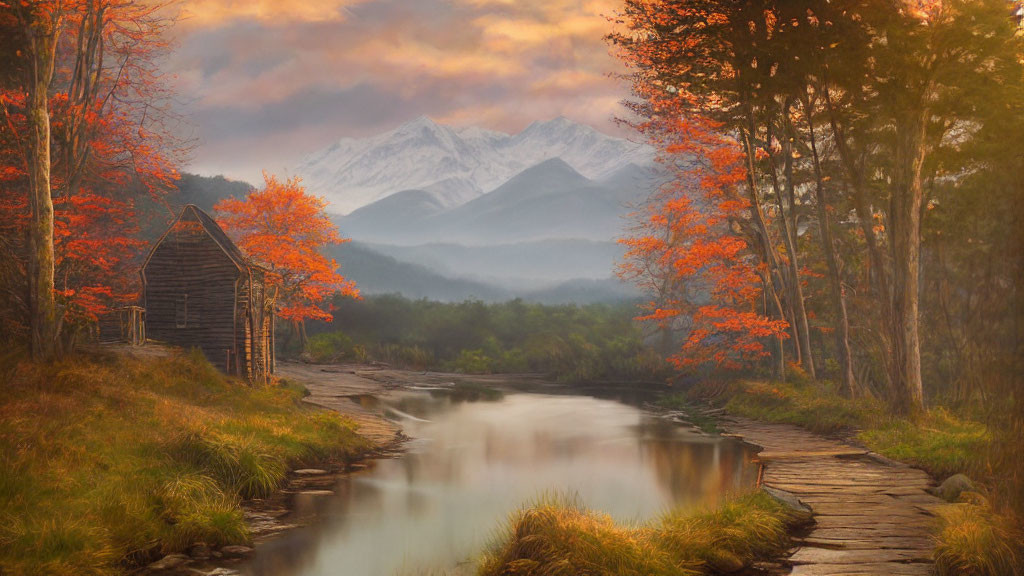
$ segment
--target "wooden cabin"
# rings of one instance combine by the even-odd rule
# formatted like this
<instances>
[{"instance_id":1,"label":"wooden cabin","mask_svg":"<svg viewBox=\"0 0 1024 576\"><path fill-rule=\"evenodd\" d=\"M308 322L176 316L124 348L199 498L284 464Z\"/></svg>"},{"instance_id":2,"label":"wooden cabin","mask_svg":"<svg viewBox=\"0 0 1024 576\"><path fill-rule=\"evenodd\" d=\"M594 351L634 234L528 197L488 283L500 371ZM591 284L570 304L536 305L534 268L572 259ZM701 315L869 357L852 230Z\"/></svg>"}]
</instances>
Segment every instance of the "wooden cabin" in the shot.
<instances>
[{"instance_id":1,"label":"wooden cabin","mask_svg":"<svg viewBox=\"0 0 1024 576\"><path fill-rule=\"evenodd\" d=\"M266 269L249 260L209 215L194 205L187 205L164 235L158 240L141 269L147 338L187 348L198 347L211 362L229 373L253 380L263 380L275 370L274 336L275 302L265 283Z\"/></svg>"}]
</instances>

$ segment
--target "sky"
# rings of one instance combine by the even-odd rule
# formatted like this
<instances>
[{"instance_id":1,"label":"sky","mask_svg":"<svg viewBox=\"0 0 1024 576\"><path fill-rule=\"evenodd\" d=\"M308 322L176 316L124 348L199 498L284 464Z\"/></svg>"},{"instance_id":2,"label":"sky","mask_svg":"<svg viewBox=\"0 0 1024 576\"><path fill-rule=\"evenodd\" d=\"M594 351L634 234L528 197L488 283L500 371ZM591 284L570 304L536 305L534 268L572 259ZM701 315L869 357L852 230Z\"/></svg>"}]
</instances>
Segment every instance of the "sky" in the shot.
<instances>
[{"instance_id":1,"label":"sky","mask_svg":"<svg viewBox=\"0 0 1024 576\"><path fill-rule=\"evenodd\" d=\"M507 132L517 132L533 121L565 116L612 134L623 133L612 122L629 87L614 74L624 72L603 39L612 26L607 19L619 4L614 0L306 0L293 2L269 0L184 0L181 20L175 28L176 46L167 63L197 146L187 170L207 175L219 174L256 183L262 169L285 174L305 156L343 137L376 135L422 115L456 126L475 125Z\"/></svg>"}]
</instances>

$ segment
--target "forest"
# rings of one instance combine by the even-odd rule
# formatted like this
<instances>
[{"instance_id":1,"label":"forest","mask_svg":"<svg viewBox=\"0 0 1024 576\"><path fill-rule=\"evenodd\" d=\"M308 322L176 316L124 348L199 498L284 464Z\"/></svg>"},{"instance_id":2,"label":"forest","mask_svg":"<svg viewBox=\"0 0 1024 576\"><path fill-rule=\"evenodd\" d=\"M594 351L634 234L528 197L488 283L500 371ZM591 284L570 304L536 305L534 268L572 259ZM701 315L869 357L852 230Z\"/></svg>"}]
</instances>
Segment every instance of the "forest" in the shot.
<instances>
[{"instance_id":1,"label":"forest","mask_svg":"<svg viewBox=\"0 0 1024 576\"><path fill-rule=\"evenodd\" d=\"M549 306L515 300L498 304L486 304L478 301L450 304L423 300L413 301L397 295L367 297L361 300L334 298L333 309L339 325L320 324L308 326L309 341L305 349L311 360L324 363L348 362L363 363L375 361L417 370L439 370L473 374L504 373L545 373L561 381L579 383L616 382L662 382L669 376L668 367L657 352L646 342L641 328L633 321L635 307L633 303Z\"/></svg>"},{"instance_id":2,"label":"forest","mask_svg":"<svg viewBox=\"0 0 1024 576\"><path fill-rule=\"evenodd\" d=\"M1024 396L1021 391L1024 212L1024 129L1022 41L1005 2L975 1L891 3L859 0L832 2L627 2L609 42L631 67L637 130L649 136L676 177L641 211L621 273L643 285L651 297L642 319L684 334L672 361L679 370L707 363L728 371L756 365L769 366L780 381L796 370L813 380L831 380L847 398L881 399L895 414L914 415L941 404L986 420L996 441L988 464L1018 495L1024 471L1016 451L1024 429Z\"/></svg>"}]
</instances>

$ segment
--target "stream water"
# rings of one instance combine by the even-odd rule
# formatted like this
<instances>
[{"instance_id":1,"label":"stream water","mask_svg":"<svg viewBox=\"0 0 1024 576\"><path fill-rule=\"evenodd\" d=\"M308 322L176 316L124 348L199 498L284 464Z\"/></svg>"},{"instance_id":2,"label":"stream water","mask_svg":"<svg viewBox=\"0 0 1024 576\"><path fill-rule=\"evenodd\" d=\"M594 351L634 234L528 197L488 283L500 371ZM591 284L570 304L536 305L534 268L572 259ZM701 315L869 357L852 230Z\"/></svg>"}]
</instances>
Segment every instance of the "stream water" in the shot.
<instances>
[{"instance_id":1,"label":"stream water","mask_svg":"<svg viewBox=\"0 0 1024 576\"><path fill-rule=\"evenodd\" d=\"M255 556L240 569L250 576L328 576L391 576L395 574L472 573L473 559L483 550L511 512L544 494L573 494L588 507L606 512L621 521L645 521L673 506L694 506L711 503L737 489L754 484L757 470L746 447L732 440L702 435L620 401L577 395L550 395L516 392L489 394L423 390L391 394L381 406L389 417L398 419L410 440L402 457L373 461L366 471L339 480L331 496L297 496L295 515L315 509L319 520L309 526L288 531L258 547Z\"/></svg>"}]
</instances>

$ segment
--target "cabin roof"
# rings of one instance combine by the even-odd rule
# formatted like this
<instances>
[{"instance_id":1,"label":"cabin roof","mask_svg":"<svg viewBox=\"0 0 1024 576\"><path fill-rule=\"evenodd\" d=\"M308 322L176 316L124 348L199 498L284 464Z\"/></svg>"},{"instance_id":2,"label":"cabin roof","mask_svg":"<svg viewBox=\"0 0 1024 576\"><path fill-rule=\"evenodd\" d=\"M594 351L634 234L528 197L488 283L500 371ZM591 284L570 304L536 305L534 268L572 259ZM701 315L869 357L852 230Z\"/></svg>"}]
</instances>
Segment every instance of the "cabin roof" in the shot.
<instances>
[{"instance_id":1,"label":"cabin roof","mask_svg":"<svg viewBox=\"0 0 1024 576\"><path fill-rule=\"evenodd\" d=\"M237 246L227 235L217 222L209 215L204 211L195 205L189 204L184 209L192 209L196 214L200 222L205 230L234 262L241 267L246 267L250 264L248 260Z\"/></svg>"},{"instance_id":2,"label":"cabin roof","mask_svg":"<svg viewBox=\"0 0 1024 576\"><path fill-rule=\"evenodd\" d=\"M191 211L204 230L214 241L228 258L241 270L246 269L253 265L211 216L194 204L187 204L181 212L170 225L167 230L154 245L142 266L145 270L156 251L177 224L187 213Z\"/></svg>"}]
</instances>

